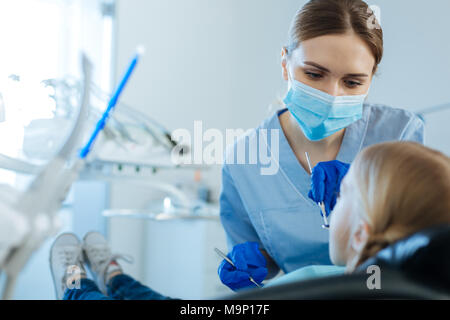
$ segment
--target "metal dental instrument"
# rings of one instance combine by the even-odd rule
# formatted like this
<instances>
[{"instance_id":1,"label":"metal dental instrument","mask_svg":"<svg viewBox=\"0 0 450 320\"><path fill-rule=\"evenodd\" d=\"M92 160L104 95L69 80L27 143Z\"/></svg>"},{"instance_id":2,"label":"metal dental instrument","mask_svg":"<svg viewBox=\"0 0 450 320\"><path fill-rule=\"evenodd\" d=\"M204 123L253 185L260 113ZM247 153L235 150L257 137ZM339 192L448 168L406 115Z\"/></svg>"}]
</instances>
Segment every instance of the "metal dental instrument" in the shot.
<instances>
[{"instance_id":1,"label":"metal dental instrument","mask_svg":"<svg viewBox=\"0 0 450 320\"><path fill-rule=\"evenodd\" d=\"M329 224L326 215L325 207L323 202L317 203L319 206L321 210L324 221L324 223L322 226L322 228L327 229L329 229ZM306 157L310 172L311 175L312 173L312 169L310 159L308 153L309 152L305 152Z\"/></svg>"},{"instance_id":2,"label":"metal dental instrument","mask_svg":"<svg viewBox=\"0 0 450 320\"><path fill-rule=\"evenodd\" d=\"M221 251L217 248L215 248L216 253L224 259L234 267L236 268L236 267L232 261ZM259 284L249 275L249 280L253 283L259 288L261 288L263 287Z\"/></svg>"}]
</instances>

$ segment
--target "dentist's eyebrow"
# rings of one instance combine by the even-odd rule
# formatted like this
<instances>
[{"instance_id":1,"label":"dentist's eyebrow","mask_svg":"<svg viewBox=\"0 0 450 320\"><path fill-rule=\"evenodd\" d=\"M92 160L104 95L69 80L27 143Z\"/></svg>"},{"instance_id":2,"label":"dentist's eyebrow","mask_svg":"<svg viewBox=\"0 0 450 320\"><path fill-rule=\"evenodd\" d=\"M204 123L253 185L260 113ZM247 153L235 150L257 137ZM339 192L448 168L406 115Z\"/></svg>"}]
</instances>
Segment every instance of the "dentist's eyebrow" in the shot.
<instances>
[{"instance_id":1,"label":"dentist's eyebrow","mask_svg":"<svg viewBox=\"0 0 450 320\"><path fill-rule=\"evenodd\" d=\"M361 74L346 74L346 76L351 77L368 77L368 75L363 73L359 73Z\"/></svg>"},{"instance_id":2,"label":"dentist's eyebrow","mask_svg":"<svg viewBox=\"0 0 450 320\"><path fill-rule=\"evenodd\" d=\"M309 61L305 61L304 63L305 65L309 65L314 67L324 72L329 73L331 72L326 68L314 62ZM363 73L349 73L351 74L347 74L344 76L351 77L369 77L367 74Z\"/></svg>"},{"instance_id":3,"label":"dentist's eyebrow","mask_svg":"<svg viewBox=\"0 0 450 320\"><path fill-rule=\"evenodd\" d=\"M320 70L325 72L330 73L330 71L326 68L316 63L309 61L305 61L304 63L305 65L309 65L315 67Z\"/></svg>"}]
</instances>

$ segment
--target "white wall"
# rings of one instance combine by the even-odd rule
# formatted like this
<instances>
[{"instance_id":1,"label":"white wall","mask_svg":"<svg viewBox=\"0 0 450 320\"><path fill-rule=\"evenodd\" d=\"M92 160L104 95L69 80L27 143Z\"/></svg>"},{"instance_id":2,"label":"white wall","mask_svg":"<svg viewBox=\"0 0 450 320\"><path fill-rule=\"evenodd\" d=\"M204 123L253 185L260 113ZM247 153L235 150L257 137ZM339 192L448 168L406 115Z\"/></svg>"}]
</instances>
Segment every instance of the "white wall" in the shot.
<instances>
[{"instance_id":1,"label":"white wall","mask_svg":"<svg viewBox=\"0 0 450 320\"><path fill-rule=\"evenodd\" d=\"M134 76L133 83L124 94L123 99L145 111L171 128L192 128L194 120L203 120L206 127L223 128L250 128L255 126L264 118L267 106L282 88L279 63L279 57L290 17L298 5L298 1L284 1L281 5L274 1L248 1L200 0L188 1L174 0L156 1L140 0L122 1L117 2L117 70L120 74L137 44L143 44L146 48L146 55Z\"/></svg>"},{"instance_id":2,"label":"white wall","mask_svg":"<svg viewBox=\"0 0 450 320\"><path fill-rule=\"evenodd\" d=\"M385 37L385 53L378 76L374 81L370 97L370 101L382 103L414 111L444 103L450 104L450 26L448 22L448 12L450 8L450 1L444 0L423 1L417 0L378 0L373 2L381 8L381 22ZM450 108L449 110L426 117L426 144L450 155L450 128L447 124L450 120Z\"/></svg>"}]
</instances>

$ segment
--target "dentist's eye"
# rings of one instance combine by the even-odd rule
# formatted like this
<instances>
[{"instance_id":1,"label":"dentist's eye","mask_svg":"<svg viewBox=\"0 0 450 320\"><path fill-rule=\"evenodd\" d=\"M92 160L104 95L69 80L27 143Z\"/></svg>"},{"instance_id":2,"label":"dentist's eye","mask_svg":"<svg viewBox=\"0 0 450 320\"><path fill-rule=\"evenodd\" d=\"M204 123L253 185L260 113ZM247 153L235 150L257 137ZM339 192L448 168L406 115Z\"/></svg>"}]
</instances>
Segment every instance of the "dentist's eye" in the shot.
<instances>
[{"instance_id":1,"label":"dentist's eye","mask_svg":"<svg viewBox=\"0 0 450 320\"><path fill-rule=\"evenodd\" d=\"M321 74L312 72L305 72L305 73L310 79L314 80L318 80L324 77Z\"/></svg>"},{"instance_id":2,"label":"dentist's eye","mask_svg":"<svg viewBox=\"0 0 450 320\"><path fill-rule=\"evenodd\" d=\"M355 88L362 85L362 83L356 81L350 80L346 80L344 81L347 87L351 88Z\"/></svg>"}]
</instances>

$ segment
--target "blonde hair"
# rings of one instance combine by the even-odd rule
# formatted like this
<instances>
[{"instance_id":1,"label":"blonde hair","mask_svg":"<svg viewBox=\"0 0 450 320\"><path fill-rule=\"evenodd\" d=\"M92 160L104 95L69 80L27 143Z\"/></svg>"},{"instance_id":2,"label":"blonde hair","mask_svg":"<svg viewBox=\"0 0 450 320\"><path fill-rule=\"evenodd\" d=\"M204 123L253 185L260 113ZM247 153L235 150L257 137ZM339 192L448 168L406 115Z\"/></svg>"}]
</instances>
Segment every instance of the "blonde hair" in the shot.
<instances>
[{"instance_id":1,"label":"blonde hair","mask_svg":"<svg viewBox=\"0 0 450 320\"><path fill-rule=\"evenodd\" d=\"M436 225L450 223L450 158L439 152L412 142L389 142L372 146L366 149L358 155L352 165L354 182L357 187L355 201L359 202L361 217L369 224L369 238L364 248L356 258L354 265L350 267L350 271L385 247L400 239L426 228Z\"/></svg>"}]
</instances>

